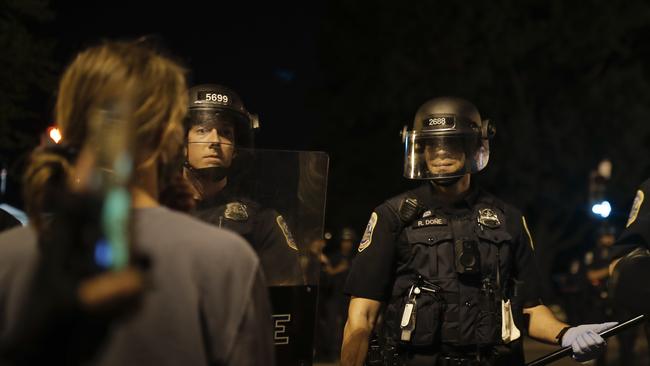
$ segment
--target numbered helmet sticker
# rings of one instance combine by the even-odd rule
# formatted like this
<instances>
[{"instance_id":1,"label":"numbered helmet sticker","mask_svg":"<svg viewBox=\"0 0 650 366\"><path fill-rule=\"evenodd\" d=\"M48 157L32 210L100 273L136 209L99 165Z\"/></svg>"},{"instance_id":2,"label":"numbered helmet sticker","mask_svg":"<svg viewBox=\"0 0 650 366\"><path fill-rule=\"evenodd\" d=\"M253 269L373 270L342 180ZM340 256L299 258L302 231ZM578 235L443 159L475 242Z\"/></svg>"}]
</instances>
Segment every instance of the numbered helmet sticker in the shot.
<instances>
[{"instance_id":1,"label":"numbered helmet sticker","mask_svg":"<svg viewBox=\"0 0 650 366\"><path fill-rule=\"evenodd\" d=\"M223 93L217 93L209 91L199 91L197 95L197 100L194 102L197 103L206 102L219 104L227 106L231 104L231 98L227 94Z\"/></svg>"}]
</instances>

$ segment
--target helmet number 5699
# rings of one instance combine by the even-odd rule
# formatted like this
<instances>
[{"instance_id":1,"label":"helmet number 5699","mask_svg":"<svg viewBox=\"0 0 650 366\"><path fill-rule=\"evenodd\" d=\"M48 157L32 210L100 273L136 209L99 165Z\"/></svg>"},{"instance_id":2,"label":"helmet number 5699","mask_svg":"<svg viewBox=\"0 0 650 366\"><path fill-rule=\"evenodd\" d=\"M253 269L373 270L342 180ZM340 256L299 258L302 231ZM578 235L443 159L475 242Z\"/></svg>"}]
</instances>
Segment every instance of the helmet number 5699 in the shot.
<instances>
[{"instance_id":1,"label":"helmet number 5699","mask_svg":"<svg viewBox=\"0 0 650 366\"><path fill-rule=\"evenodd\" d=\"M223 94L211 93L207 93L205 96L205 100L210 101L220 102L224 103L228 103L228 96Z\"/></svg>"}]
</instances>

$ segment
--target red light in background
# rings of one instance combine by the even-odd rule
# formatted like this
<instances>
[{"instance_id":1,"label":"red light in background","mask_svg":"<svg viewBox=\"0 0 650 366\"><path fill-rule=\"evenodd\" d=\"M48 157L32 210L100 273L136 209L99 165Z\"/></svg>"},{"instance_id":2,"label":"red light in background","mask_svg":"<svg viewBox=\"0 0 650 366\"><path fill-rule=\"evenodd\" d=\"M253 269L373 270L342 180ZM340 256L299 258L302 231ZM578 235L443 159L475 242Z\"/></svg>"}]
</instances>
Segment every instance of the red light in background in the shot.
<instances>
[{"instance_id":1,"label":"red light in background","mask_svg":"<svg viewBox=\"0 0 650 366\"><path fill-rule=\"evenodd\" d=\"M62 136L58 128L57 128L53 126L51 127L49 127L47 131L47 134L51 140L58 144L62 138Z\"/></svg>"}]
</instances>

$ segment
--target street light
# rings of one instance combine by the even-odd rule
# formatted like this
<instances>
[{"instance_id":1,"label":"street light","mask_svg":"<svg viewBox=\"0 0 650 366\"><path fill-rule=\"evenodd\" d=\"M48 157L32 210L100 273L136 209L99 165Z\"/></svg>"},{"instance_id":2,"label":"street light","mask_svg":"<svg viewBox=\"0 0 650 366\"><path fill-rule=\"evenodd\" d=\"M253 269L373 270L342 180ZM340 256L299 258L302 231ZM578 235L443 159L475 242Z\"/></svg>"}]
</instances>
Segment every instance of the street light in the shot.
<instances>
[{"instance_id":1,"label":"street light","mask_svg":"<svg viewBox=\"0 0 650 366\"><path fill-rule=\"evenodd\" d=\"M608 159L603 159L599 164L597 169L592 171L589 178L589 202L591 206L591 211L597 219L604 219L608 218L612 210L611 204L609 202L606 198L606 192L608 180L610 179L612 170L612 162Z\"/></svg>"},{"instance_id":2,"label":"street light","mask_svg":"<svg viewBox=\"0 0 650 366\"><path fill-rule=\"evenodd\" d=\"M611 211L611 207L610 203L606 200L603 201L598 203L593 204L591 209L594 214L599 216L603 218L607 218L610 215Z\"/></svg>"}]
</instances>

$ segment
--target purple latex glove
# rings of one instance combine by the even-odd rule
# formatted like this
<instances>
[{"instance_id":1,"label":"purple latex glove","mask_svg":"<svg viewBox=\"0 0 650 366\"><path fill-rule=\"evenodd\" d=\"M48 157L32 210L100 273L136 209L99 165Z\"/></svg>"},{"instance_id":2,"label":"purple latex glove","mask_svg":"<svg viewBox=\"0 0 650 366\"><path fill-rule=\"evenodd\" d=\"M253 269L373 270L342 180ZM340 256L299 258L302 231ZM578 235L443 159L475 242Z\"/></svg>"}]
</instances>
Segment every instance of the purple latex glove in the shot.
<instances>
[{"instance_id":1,"label":"purple latex glove","mask_svg":"<svg viewBox=\"0 0 650 366\"><path fill-rule=\"evenodd\" d=\"M562 338L561 343L563 347L571 346L573 351L573 357L577 362L582 362L594 359L598 357L602 353L606 346L606 342L598 333L602 332L617 325L619 322L605 322L607 323L593 324L587 324L574 327L568 329Z\"/></svg>"}]
</instances>

